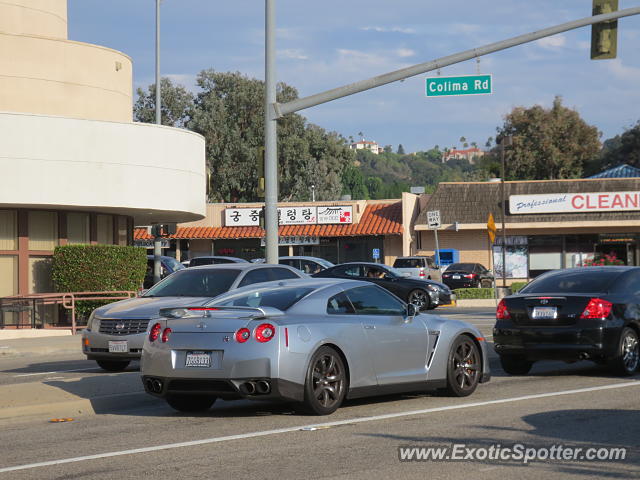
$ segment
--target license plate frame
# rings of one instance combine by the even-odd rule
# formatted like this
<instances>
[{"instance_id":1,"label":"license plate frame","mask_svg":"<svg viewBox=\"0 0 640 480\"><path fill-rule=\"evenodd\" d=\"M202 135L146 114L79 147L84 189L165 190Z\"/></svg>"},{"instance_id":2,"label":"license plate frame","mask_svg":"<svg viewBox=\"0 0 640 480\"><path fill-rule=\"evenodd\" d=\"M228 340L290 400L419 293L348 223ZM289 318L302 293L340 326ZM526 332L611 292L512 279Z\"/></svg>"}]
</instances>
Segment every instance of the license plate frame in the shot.
<instances>
[{"instance_id":1,"label":"license plate frame","mask_svg":"<svg viewBox=\"0 0 640 480\"><path fill-rule=\"evenodd\" d=\"M214 355L215 352L211 351L195 350L197 351L187 351L185 354L185 368L210 368L217 369L217 361L218 355Z\"/></svg>"},{"instance_id":2,"label":"license plate frame","mask_svg":"<svg viewBox=\"0 0 640 480\"><path fill-rule=\"evenodd\" d=\"M108 349L109 353L127 353L129 352L128 341L124 340L119 340L121 341L109 341L108 344Z\"/></svg>"},{"instance_id":3,"label":"license plate frame","mask_svg":"<svg viewBox=\"0 0 640 480\"><path fill-rule=\"evenodd\" d=\"M537 306L533 308L531 314L531 318L535 320L555 320L557 317L557 307L553 306L549 306L541 307Z\"/></svg>"}]
</instances>

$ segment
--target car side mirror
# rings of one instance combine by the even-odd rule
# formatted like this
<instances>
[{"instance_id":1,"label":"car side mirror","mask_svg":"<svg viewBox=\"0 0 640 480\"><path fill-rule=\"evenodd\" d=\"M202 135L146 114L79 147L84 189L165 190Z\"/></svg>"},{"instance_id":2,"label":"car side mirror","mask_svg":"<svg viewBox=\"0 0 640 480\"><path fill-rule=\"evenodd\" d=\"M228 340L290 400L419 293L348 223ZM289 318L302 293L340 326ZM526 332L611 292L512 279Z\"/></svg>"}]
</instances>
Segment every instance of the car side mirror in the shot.
<instances>
[{"instance_id":1,"label":"car side mirror","mask_svg":"<svg viewBox=\"0 0 640 480\"><path fill-rule=\"evenodd\" d=\"M419 308L414 304L410 303L408 305L407 303L406 313L407 317L412 318L416 316L419 312Z\"/></svg>"}]
</instances>

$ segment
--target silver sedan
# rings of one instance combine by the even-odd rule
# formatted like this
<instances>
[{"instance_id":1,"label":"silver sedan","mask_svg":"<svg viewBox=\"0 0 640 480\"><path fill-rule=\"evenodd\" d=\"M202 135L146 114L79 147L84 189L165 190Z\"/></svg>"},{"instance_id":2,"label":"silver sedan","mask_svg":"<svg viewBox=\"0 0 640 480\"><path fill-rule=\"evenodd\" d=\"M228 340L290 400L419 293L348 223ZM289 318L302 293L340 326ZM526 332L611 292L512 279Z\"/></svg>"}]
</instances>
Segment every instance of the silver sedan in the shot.
<instances>
[{"instance_id":1,"label":"silver sedan","mask_svg":"<svg viewBox=\"0 0 640 480\"><path fill-rule=\"evenodd\" d=\"M474 392L478 384L489 380L490 376L486 342L479 331L471 324L420 313L415 306L404 302L383 288L369 282L334 279L303 279L267 283L244 288L223 295L206 305L161 309L161 319L150 325L142 354L142 381L147 392L166 399L170 406L180 411L201 411L210 408L217 398L279 399L296 402L311 414L325 415L334 412L346 398L412 391L442 390L453 396L466 396Z\"/></svg>"}]
</instances>

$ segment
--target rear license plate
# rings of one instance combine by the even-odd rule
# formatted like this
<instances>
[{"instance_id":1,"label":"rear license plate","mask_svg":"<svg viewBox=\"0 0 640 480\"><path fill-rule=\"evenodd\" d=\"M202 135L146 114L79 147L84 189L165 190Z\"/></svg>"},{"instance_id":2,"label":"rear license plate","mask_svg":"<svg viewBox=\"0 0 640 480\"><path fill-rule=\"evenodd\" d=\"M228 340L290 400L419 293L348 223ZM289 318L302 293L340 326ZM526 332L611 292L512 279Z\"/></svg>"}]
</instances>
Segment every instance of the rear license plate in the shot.
<instances>
[{"instance_id":1,"label":"rear license plate","mask_svg":"<svg viewBox=\"0 0 640 480\"><path fill-rule=\"evenodd\" d=\"M187 352L185 360L185 367L191 367L210 368L212 365L212 359L211 352L194 351L192 352Z\"/></svg>"},{"instance_id":2,"label":"rear license plate","mask_svg":"<svg viewBox=\"0 0 640 480\"><path fill-rule=\"evenodd\" d=\"M557 307L534 307L532 313L532 319L553 319L557 318Z\"/></svg>"},{"instance_id":3,"label":"rear license plate","mask_svg":"<svg viewBox=\"0 0 640 480\"><path fill-rule=\"evenodd\" d=\"M110 353L126 353L129 351L128 346L128 342L126 341L109 341L109 343L108 348Z\"/></svg>"},{"instance_id":4,"label":"rear license plate","mask_svg":"<svg viewBox=\"0 0 640 480\"><path fill-rule=\"evenodd\" d=\"M457 280L461 278L461 276L459 275L453 275L452 278Z\"/></svg>"}]
</instances>

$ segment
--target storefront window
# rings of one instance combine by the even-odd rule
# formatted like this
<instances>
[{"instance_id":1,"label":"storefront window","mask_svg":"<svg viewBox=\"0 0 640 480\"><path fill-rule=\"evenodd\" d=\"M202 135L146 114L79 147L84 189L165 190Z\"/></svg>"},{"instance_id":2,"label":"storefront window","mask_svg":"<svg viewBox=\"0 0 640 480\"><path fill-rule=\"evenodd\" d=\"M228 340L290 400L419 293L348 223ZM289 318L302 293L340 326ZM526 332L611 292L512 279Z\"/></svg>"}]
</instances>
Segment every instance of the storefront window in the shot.
<instances>
[{"instance_id":1,"label":"storefront window","mask_svg":"<svg viewBox=\"0 0 640 480\"><path fill-rule=\"evenodd\" d=\"M118 224L118 245L125 246L127 245L127 217L117 216Z\"/></svg>"},{"instance_id":2,"label":"storefront window","mask_svg":"<svg viewBox=\"0 0 640 480\"><path fill-rule=\"evenodd\" d=\"M89 214L81 213L67 213L67 239L69 244L90 244L90 218Z\"/></svg>"},{"instance_id":3,"label":"storefront window","mask_svg":"<svg viewBox=\"0 0 640 480\"><path fill-rule=\"evenodd\" d=\"M51 276L52 264L52 257L29 257L29 293L46 293L53 292L53 285Z\"/></svg>"},{"instance_id":4,"label":"storefront window","mask_svg":"<svg viewBox=\"0 0 640 480\"><path fill-rule=\"evenodd\" d=\"M594 246L597 242L597 236L593 235L567 235L565 238L565 268L570 268L579 267L585 265L585 262L593 260L594 256Z\"/></svg>"},{"instance_id":5,"label":"storefront window","mask_svg":"<svg viewBox=\"0 0 640 480\"><path fill-rule=\"evenodd\" d=\"M16 211L8 210L0 210L0 250L17 250L18 246L17 235L17 216Z\"/></svg>"},{"instance_id":6,"label":"storefront window","mask_svg":"<svg viewBox=\"0 0 640 480\"><path fill-rule=\"evenodd\" d=\"M113 226L113 217L110 215L97 215L97 242L100 244L113 244L114 233Z\"/></svg>"},{"instance_id":7,"label":"storefront window","mask_svg":"<svg viewBox=\"0 0 640 480\"><path fill-rule=\"evenodd\" d=\"M562 268L562 253L563 235L555 236L532 236L528 238L529 248L529 276L533 278L547 271Z\"/></svg>"},{"instance_id":8,"label":"storefront window","mask_svg":"<svg viewBox=\"0 0 640 480\"><path fill-rule=\"evenodd\" d=\"M17 256L10 255L8 256L0 256L0 297L16 295L18 292L18 267Z\"/></svg>"},{"instance_id":9,"label":"storefront window","mask_svg":"<svg viewBox=\"0 0 640 480\"><path fill-rule=\"evenodd\" d=\"M52 251L58 244L58 220L56 212L36 211L30 211L28 215L29 245L29 250Z\"/></svg>"}]
</instances>

